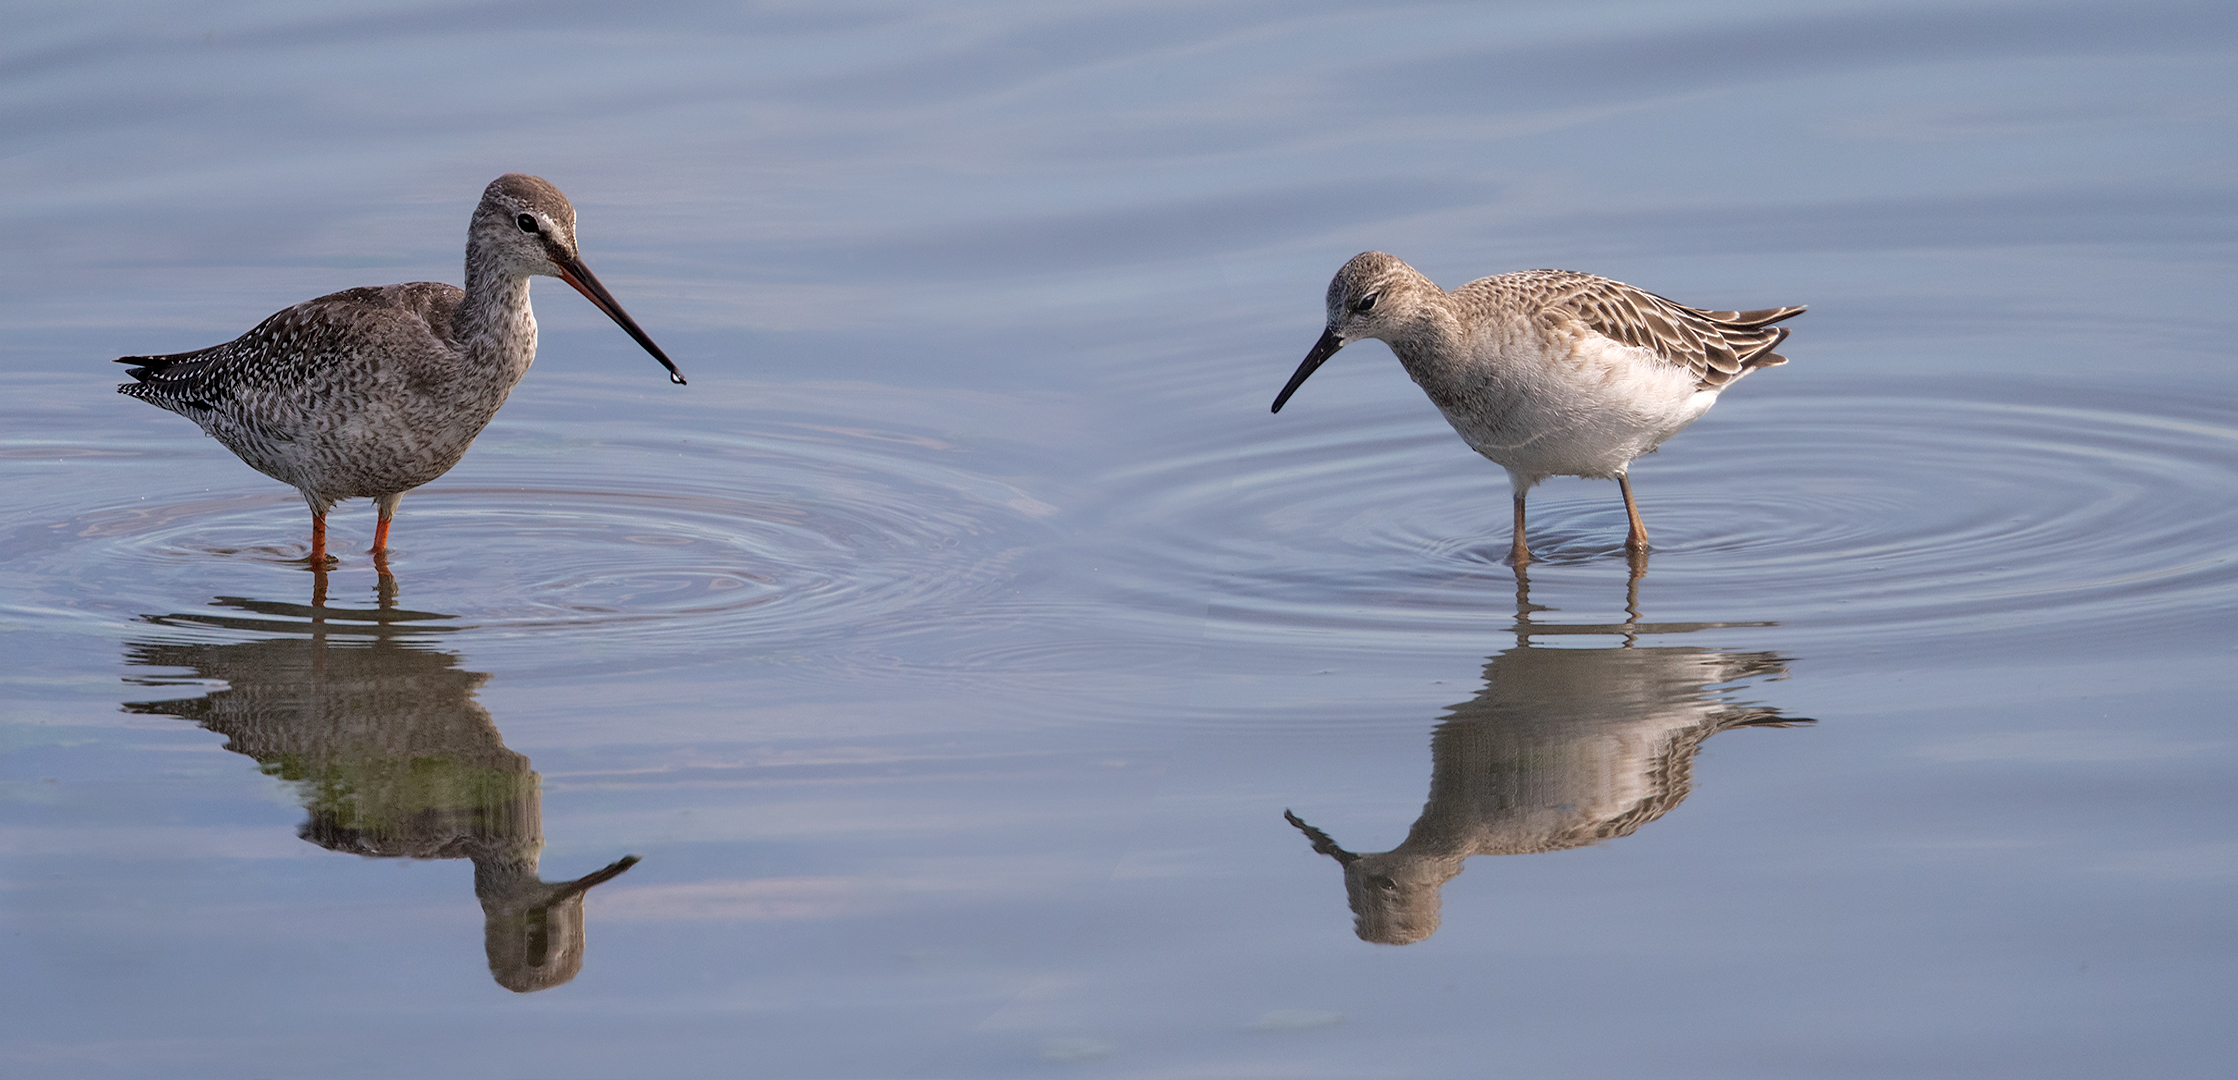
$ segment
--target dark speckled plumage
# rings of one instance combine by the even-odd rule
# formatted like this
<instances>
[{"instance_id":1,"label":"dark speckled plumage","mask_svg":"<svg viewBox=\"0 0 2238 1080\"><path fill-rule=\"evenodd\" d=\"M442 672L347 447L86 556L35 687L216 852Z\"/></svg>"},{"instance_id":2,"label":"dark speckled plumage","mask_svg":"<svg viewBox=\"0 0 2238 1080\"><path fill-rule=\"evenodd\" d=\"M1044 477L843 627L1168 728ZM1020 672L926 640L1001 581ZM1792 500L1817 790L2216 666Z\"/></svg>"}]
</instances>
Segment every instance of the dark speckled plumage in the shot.
<instances>
[{"instance_id":1,"label":"dark speckled plumage","mask_svg":"<svg viewBox=\"0 0 2238 1080\"><path fill-rule=\"evenodd\" d=\"M234 341L187 353L123 357L133 381L118 390L188 417L252 467L299 490L314 515L314 560L324 560L323 517L340 499L376 499L380 518L374 551L384 551L388 524L403 493L440 476L458 462L533 362L537 337L527 279L538 274L560 277L607 313L683 383L674 366L582 264L575 243L575 211L558 189L539 178L511 173L489 184L472 218L466 256L466 288L423 282L343 290L280 311Z\"/></svg>"}]
</instances>

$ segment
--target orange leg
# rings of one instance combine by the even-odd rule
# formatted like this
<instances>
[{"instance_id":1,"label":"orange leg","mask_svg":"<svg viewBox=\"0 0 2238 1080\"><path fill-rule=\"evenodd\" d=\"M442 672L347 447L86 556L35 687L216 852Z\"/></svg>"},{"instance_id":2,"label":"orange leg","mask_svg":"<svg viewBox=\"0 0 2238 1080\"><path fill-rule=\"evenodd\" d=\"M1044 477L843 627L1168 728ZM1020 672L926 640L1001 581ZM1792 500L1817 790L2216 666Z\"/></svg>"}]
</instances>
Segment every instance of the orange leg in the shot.
<instances>
[{"instance_id":1,"label":"orange leg","mask_svg":"<svg viewBox=\"0 0 2238 1080\"><path fill-rule=\"evenodd\" d=\"M374 541L369 553L377 556L386 555L389 528L402 494L401 492L383 496L376 496L375 501L378 517Z\"/></svg>"},{"instance_id":2,"label":"orange leg","mask_svg":"<svg viewBox=\"0 0 2238 1080\"><path fill-rule=\"evenodd\" d=\"M314 514L313 521L312 549L308 561L315 567L324 568L327 563L325 514Z\"/></svg>"},{"instance_id":3,"label":"orange leg","mask_svg":"<svg viewBox=\"0 0 2238 1080\"><path fill-rule=\"evenodd\" d=\"M393 516L393 503L383 503L377 525L374 546L370 553L378 576L377 594L384 606L393 604L397 591L396 582L389 565L386 541L390 523Z\"/></svg>"},{"instance_id":4,"label":"orange leg","mask_svg":"<svg viewBox=\"0 0 2238 1080\"><path fill-rule=\"evenodd\" d=\"M1532 560L1526 545L1525 514L1525 494L1519 491L1513 496L1513 536L1510 559L1511 563L1519 570L1528 565Z\"/></svg>"}]
</instances>

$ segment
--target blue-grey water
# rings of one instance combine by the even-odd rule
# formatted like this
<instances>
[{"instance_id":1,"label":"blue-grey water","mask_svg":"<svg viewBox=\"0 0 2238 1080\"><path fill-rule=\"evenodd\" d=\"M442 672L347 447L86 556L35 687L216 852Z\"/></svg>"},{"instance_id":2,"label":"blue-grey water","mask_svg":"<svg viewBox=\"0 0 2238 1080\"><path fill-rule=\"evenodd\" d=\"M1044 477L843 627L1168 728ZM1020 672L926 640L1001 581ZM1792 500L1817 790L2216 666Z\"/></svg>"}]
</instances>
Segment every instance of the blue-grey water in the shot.
<instances>
[{"instance_id":1,"label":"blue-grey water","mask_svg":"<svg viewBox=\"0 0 2238 1080\"><path fill-rule=\"evenodd\" d=\"M1089 3L1069 4L21 4L8 10L0 68L0 1073L48 1077L1752 1077L2221 1077L2238 1047L2238 783L2238 332L2238 17L2226 5ZM351 285L458 278L466 217L484 183L507 170L545 175L575 200L586 259L692 380L681 388L572 292L541 280L539 363L461 466L403 500L386 581L367 558L372 508L345 503L330 523L341 562L317 591L302 502L175 416L115 394L116 357L216 344L287 304ZM1599 272L1705 308L1810 304L1784 354L1632 473L1657 550L1633 583L1613 484L1558 478L1532 493L1536 565L1508 568L1505 477L1461 444L1380 344L1347 348L1276 417L1266 406L1319 332L1329 274L1370 247L1401 255L1442 284L1543 265ZM582 894L563 886L631 854L642 861Z\"/></svg>"}]
</instances>

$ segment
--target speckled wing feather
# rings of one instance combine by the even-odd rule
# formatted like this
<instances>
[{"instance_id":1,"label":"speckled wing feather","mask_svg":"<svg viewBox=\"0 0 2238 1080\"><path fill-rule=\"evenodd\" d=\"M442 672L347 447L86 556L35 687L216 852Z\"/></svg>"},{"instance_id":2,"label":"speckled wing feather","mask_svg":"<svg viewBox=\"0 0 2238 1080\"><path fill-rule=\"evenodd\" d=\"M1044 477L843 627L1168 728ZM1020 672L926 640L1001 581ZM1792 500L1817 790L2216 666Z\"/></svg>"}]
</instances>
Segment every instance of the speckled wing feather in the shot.
<instances>
[{"instance_id":1,"label":"speckled wing feather","mask_svg":"<svg viewBox=\"0 0 2238 1080\"><path fill-rule=\"evenodd\" d=\"M116 362L135 365L127 374L135 381L120 385L118 391L192 418L206 427L213 414L245 417L253 413L260 424L285 426L286 403L300 399L340 366L379 354L380 337L409 335L425 338L433 326L446 324L461 294L455 286L425 282L394 286L355 288L319 297L275 313L236 340L180 354L120 357Z\"/></svg>"},{"instance_id":2,"label":"speckled wing feather","mask_svg":"<svg viewBox=\"0 0 2238 1080\"><path fill-rule=\"evenodd\" d=\"M119 385L118 392L182 413L189 409L207 410L219 407L219 400L228 395L216 387L205 385L205 377L211 367L222 364L225 352L233 342L184 353L119 357L115 362L136 365L127 372L134 382Z\"/></svg>"},{"instance_id":3,"label":"speckled wing feather","mask_svg":"<svg viewBox=\"0 0 2238 1080\"><path fill-rule=\"evenodd\" d=\"M1717 391L1754 368L1784 364L1787 359L1772 351L1790 333L1786 328L1770 325L1805 312L1802 306L1740 311L1715 311L1692 308L1607 278L1566 271L1544 270L1515 275L1540 291L1543 306L1572 315L1594 331L1619 342L1650 350L1673 364L1688 369L1701 389Z\"/></svg>"}]
</instances>

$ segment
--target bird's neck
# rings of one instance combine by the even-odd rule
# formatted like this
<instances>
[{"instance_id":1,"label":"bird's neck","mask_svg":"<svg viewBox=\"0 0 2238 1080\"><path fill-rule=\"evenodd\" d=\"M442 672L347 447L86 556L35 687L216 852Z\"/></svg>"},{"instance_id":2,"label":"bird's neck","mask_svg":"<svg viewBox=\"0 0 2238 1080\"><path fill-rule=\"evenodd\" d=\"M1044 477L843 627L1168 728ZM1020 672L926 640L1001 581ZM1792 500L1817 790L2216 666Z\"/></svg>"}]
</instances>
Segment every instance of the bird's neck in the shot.
<instances>
[{"instance_id":1,"label":"bird's neck","mask_svg":"<svg viewBox=\"0 0 2238 1080\"><path fill-rule=\"evenodd\" d=\"M460 349L476 373L489 375L510 384L523 376L535 357L537 331L529 296L529 278L478 265L476 260L469 258L465 294L454 316L454 335Z\"/></svg>"},{"instance_id":2,"label":"bird's neck","mask_svg":"<svg viewBox=\"0 0 2238 1080\"><path fill-rule=\"evenodd\" d=\"M1441 292L1438 303L1421 304L1410 319L1385 335L1383 339L1415 381L1442 402L1440 391L1455 395L1461 390L1460 377L1464 373L1467 345L1461 322Z\"/></svg>"}]
</instances>

